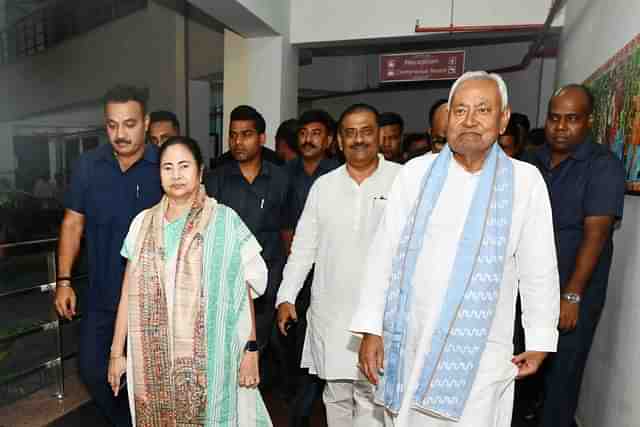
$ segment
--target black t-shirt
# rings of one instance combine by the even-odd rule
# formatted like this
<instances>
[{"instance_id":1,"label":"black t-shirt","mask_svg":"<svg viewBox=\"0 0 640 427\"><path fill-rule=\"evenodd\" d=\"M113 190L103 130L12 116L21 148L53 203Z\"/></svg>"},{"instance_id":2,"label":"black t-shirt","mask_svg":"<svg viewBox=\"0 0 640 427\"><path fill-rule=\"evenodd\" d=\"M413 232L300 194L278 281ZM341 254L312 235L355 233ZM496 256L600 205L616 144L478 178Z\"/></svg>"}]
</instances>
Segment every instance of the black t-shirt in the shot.
<instances>
[{"instance_id":1,"label":"black t-shirt","mask_svg":"<svg viewBox=\"0 0 640 427\"><path fill-rule=\"evenodd\" d=\"M304 169L303 159L299 157L286 163L285 168L289 176L290 184L289 192L287 200L287 217L286 221L288 229L294 230L302 213L308 195L313 183L315 182L317 178L339 167L340 163L336 160L327 158L322 160L312 175L307 175Z\"/></svg>"},{"instance_id":2,"label":"black t-shirt","mask_svg":"<svg viewBox=\"0 0 640 427\"><path fill-rule=\"evenodd\" d=\"M286 229L286 200L289 189L289 180L285 171L272 163L263 161L260 172L253 182L249 183L244 177L237 162L233 161L224 164L211 171L205 180L205 184L208 194L219 202L233 209L241 218L256 238L262 247L262 255L266 262L284 261L286 255L279 231Z\"/></svg>"},{"instance_id":3,"label":"black t-shirt","mask_svg":"<svg viewBox=\"0 0 640 427\"><path fill-rule=\"evenodd\" d=\"M579 145L571 155L555 167L551 169L551 153L549 147L545 145L534 151L526 154L525 160L537 166L545 179L550 195L552 209L561 287L565 286L574 272L578 252L584 237L584 218L590 216L611 216L621 220L623 212L625 185L624 169L621 161L603 145L596 144L588 140ZM596 266L592 274L583 297L586 303L600 305L604 303L613 250L611 234L603 248Z\"/></svg>"}]
</instances>

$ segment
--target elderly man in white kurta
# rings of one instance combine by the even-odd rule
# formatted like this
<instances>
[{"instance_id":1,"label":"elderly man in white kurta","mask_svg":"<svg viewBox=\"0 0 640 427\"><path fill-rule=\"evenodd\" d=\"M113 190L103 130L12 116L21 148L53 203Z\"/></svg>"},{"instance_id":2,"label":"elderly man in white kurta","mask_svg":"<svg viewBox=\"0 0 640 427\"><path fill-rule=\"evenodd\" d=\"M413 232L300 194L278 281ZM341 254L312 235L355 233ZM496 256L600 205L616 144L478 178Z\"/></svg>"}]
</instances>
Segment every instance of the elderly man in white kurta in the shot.
<instances>
[{"instance_id":1,"label":"elderly man in white kurta","mask_svg":"<svg viewBox=\"0 0 640 427\"><path fill-rule=\"evenodd\" d=\"M550 203L544 181L535 168L506 156L496 143L510 116L506 86L498 75L471 71L462 76L452 87L449 99L448 145L437 155L426 155L412 161L402 169L392 187L385 214L369 253L360 304L351 324L351 331L364 335L360 351L360 366L371 382L377 384L376 402L385 407L385 425L397 427L495 427L510 427L514 379L535 373L548 352L556 350L559 289ZM512 351L515 300L518 290L521 294L527 351L514 357Z\"/></svg>"},{"instance_id":2,"label":"elderly man in white kurta","mask_svg":"<svg viewBox=\"0 0 640 427\"><path fill-rule=\"evenodd\" d=\"M383 425L383 409L373 403L374 388L358 369L357 364L360 339L349 332L350 322L358 302L367 252L383 213L390 188L400 167L378 154L378 130L376 109L360 103L344 111L339 123L339 143L347 161L345 165L319 178L312 187L296 230L291 252L283 273L283 278L277 299L279 329L286 335L286 323L296 319L294 303L308 273L315 263L315 269L307 318L308 326L303 351L301 367L327 381L323 395L329 427L374 427Z\"/></svg>"}]
</instances>

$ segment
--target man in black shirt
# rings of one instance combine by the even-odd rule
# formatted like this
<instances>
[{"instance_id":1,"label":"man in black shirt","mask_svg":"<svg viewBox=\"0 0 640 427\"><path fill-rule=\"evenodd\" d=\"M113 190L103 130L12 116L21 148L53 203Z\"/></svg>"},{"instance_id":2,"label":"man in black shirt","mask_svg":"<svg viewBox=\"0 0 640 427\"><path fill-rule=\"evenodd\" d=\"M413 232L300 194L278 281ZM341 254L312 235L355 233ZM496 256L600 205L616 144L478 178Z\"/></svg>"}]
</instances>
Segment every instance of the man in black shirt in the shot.
<instances>
[{"instance_id":1,"label":"man in black shirt","mask_svg":"<svg viewBox=\"0 0 640 427\"><path fill-rule=\"evenodd\" d=\"M302 114L298 120L298 141L299 157L287 163L286 167L290 180L290 187L287 203L287 229L284 234L287 250L289 250L297 224L302 212L312 185L317 178L340 166L339 160L327 158L327 149L335 136L336 125L333 119L327 112L320 110L309 110ZM313 403L321 397L324 384L317 376L308 374L308 369L299 369L301 361L306 329L306 314L310 301L310 289L313 273L310 273L295 303L298 320L295 327L289 330L287 339L286 358L291 373L289 381L296 383L295 399L290 407L289 427L304 427L309 425Z\"/></svg>"},{"instance_id":2,"label":"man in black shirt","mask_svg":"<svg viewBox=\"0 0 640 427\"><path fill-rule=\"evenodd\" d=\"M262 246L262 255L270 272L266 293L255 301L257 339L259 348L262 352L267 346L273 325L275 310L274 304L286 256L280 232L285 228L285 203L290 182L284 170L270 162L262 160L262 149L266 139L265 130L266 124L261 114L252 107L244 105L235 108L231 113L229 131L229 147L234 160L217 167L206 178L205 183L208 194L236 211Z\"/></svg>"},{"instance_id":3,"label":"man in black shirt","mask_svg":"<svg viewBox=\"0 0 640 427\"><path fill-rule=\"evenodd\" d=\"M298 157L298 143L297 139L298 125L297 119L290 119L281 123L277 130L275 139L276 153L281 160L285 163L294 160Z\"/></svg>"},{"instance_id":4,"label":"man in black shirt","mask_svg":"<svg viewBox=\"0 0 640 427\"><path fill-rule=\"evenodd\" d=\"M399 114L392 112L381 113L379 117L380 141L380 151L387 160L402 164L404 163L404 159L402 141L404 129L404 121Z\"/></svg>"},{"instance_id":5,"label":"man in black shirt","mask_svg":"<svg viewBox=\"0 0 640 427\"><path fill-rule=\"evenodd\" d=\"M287 205L287 234L286 243L289 250L294 231L305 204L307 196L312 185L318 177L340 166L340 162L327 156L327 150L335 135L336 126L332 117L326 112L322 110L309 110L302 114L298 121L298 145L299 157L287 163L285 168L290 178L290 190Z\"/></svg>"},{"instance_id":6,"label":"man in black shirt","mask_svg":"<svg viewBox=\"0 0 640 427\"><path fill-rule=\"evenodd\" d=\"M263 161L269 162L278 166L282 166L286 163L278 156L277 152L267 147L262 146L261 150L261 157ZM215 169L226 164L236 162L230 149L219 156L211 162L210 167L211 169Z\"/></svg>"},{"instance_id":7,"label":"man in black shirt","mask_svg":"<svg viewBox=\"0 0 640 427\"><path fill-rule=\"evenodd\" d=\"M569 427L575 425L574 417L577 406L582 377L595 332L605 303L609 273L612 261L614 224L622 219L624 200L624 171L622 163L605 145L595 143L591 134L594 100L588 89L582 85L570 84L557 91L550 100L545 126L546 144L530 154L529 161L538 167L548 186L553 214L561 292L559 328L561 332L556 353L550 356L546 362L545 381L545 396L541 423L541 427Z\"/></svg>"}]
</instances>

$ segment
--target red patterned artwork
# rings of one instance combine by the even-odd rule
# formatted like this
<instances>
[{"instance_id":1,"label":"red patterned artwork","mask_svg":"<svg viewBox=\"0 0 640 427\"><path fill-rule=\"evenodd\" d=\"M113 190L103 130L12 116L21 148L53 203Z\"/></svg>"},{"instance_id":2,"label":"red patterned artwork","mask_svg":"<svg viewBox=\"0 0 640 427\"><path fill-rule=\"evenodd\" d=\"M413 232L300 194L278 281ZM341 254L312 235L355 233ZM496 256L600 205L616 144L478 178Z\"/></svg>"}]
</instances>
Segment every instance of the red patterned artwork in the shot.
<instances>
[{"instance_id":1,"label":"red patterned artwork","mask_svg":"<svg viewBox=\"0 0 640 427\"><path fill-rule=\"evenodd\" d=\"M602 144L606 144L615 155L623 161L626 173L626 186L629 193L640 195L640 33L588 78L585 83L592 91L595 98L595 104L593 133L596 141Z\"/></svg>"}]
</instances>

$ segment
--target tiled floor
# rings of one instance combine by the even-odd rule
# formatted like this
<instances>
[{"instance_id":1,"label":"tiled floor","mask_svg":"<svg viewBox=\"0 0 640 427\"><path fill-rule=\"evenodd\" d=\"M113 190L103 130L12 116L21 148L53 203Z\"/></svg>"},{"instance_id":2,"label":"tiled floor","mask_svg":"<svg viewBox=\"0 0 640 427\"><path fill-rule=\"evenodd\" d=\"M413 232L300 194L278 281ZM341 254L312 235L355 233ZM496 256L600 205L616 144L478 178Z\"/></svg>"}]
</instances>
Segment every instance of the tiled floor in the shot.
<instances>
[{"instance_id":1,"label":"tiled floor","mask_svg":"<svg viewBox=\"0 0 640 427\"><path fill-rule=\"evenodd\" d=\"M83 427L87 426L96 427L110 427L108 423L102 418L94 404L90 402L73 412L51 424L47 427ZM272 417L274 427L287 427L287 420L287 405L281 401L267 397L266 402ZM326 427L326 423L324 415L322 412L322 406L318 405L315 409L311 427ZM512 427L534 427L529 424L519 423L514 421Z\"/></svg>"},{"instance_id":2,"label":"tiled floor","mask_svg":"<svg viewBox=\"0 0 640 427\"><path fill-rule=\"evenodd\" d=\"M77 375L68 375L65 381L65 400L59 400L53 396L54 392L54 388L47 388L39 391L20 401L6 406L0 407L0 427L42 427L82 406L90 400L88 393ZM71 425L86 426L92 424L71 424ZM66 426L66 424L60 424L60 426ZM98 424L93 424L98 427Z\"/></svg>"},{"instance_id":3,"label":"tiled floor","mask_svg":"<svg viewBox=\"0 0 640 427\"><path fill-rule=\"evenodd\" d=\"M93 402L89 402L67 415L48 425L47 427L83 427L87 426L96 427L110 427L109 423L102 417L97 408ZM287 406L283 401L277 400L267 395L266 401L274 427L287 427ZM322 407L320 403L315 409L310 427L325 427L326 425Z\"/></svg>"},{"instance_id":4,"label":"tiled floor","mask_svg":"<svg viewBox=\"0 0 640 427\"><path fill-rule=\"evenodd\" d=\"M0 408L0 427L94 427L110 427L106 420L102 417L94 403L90 401L86 390L79 380L77 374L70 373L66 380L66 398L62 402L52 397L52 390L42 390L15 404ZM265 400L273 422L274 427L287 427L287 420L288 406L286 402L267 393ZM310 427L326 427L324 409L320 401L316 403ZM532 425L514 421L512 427L536 427Z\"/></svg>"}]
</instances>

